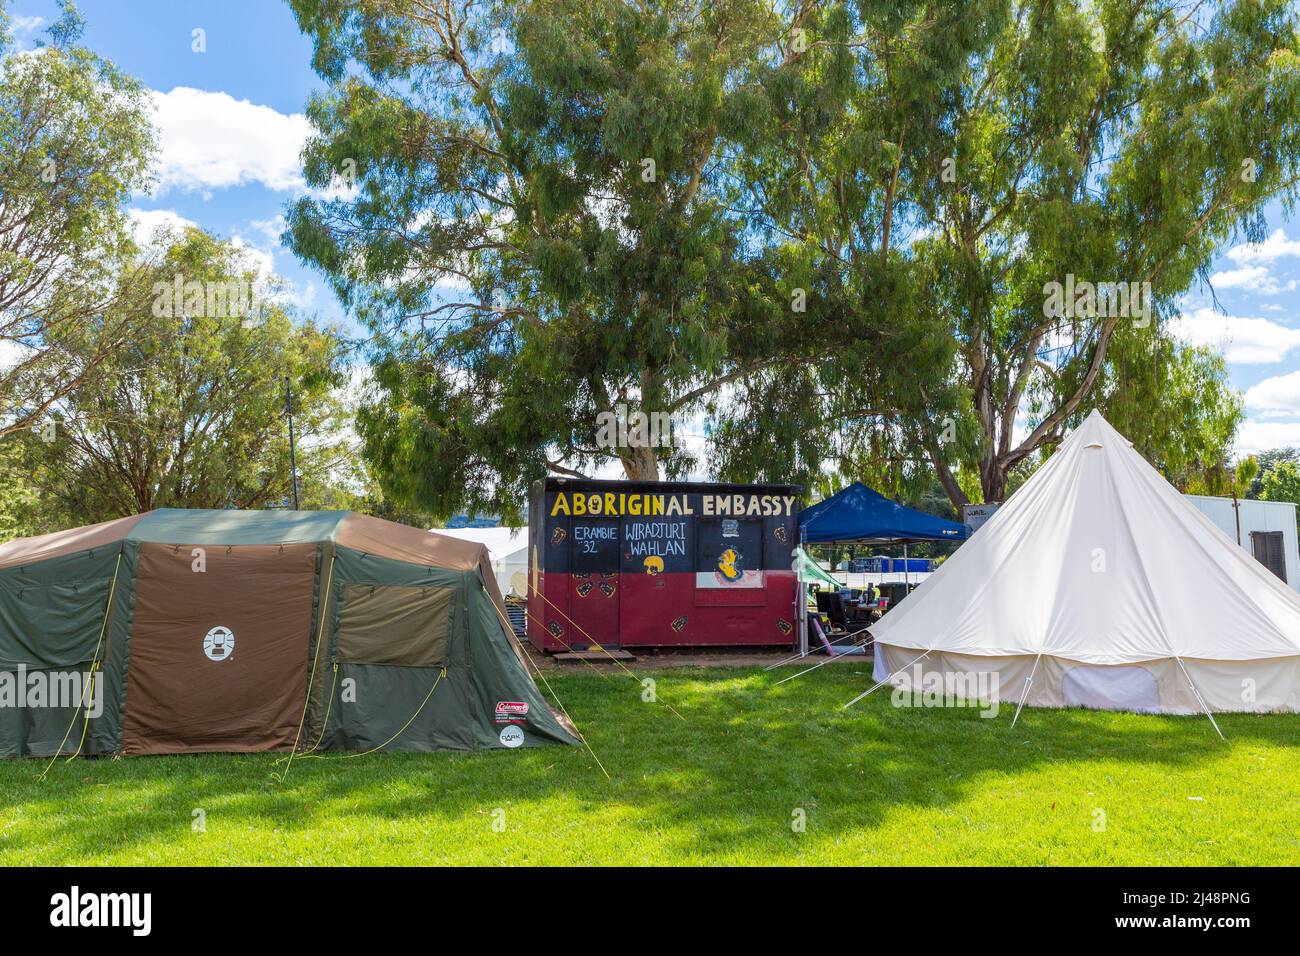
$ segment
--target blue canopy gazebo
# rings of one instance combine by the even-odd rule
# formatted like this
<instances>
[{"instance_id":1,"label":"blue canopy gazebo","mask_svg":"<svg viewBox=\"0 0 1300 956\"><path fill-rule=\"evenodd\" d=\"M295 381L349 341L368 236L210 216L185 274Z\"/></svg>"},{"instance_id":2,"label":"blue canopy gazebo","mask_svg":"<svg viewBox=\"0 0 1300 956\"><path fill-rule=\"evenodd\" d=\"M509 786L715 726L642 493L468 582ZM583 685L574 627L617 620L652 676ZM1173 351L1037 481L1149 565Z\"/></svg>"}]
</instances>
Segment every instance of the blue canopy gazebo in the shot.
<instances>
[{"instance_id":1,"label":"blue canopy gazebo","mask_svg":"<svg viewBox=\"0 0 1300 956\"><path fill-rule=\"evenodd\" d=\"M896 503L859 482L855 482L830 497L801 511L797 517L800 546L815 543L877 542L904 545L904 573L907 574L906 547L909 543L927 541L961 541L967 538L966 526ZM808 653L806 621L801 620L800 637L800 652Z\"/></svg>"},{"instance_id":2,"label":"blue canopy gazebo","mask_svg":"<svg viewBox=\"0 0 1300 956\"><path fill-rule=\"evenodd\" d=\"M964 525L898 504L859 482L855 482L834 495L801 511L797 517L801 539L807 543L822 543L872 541L906 544L921 541L960 541L968 537Z\"/></svg>"}]
</instances>

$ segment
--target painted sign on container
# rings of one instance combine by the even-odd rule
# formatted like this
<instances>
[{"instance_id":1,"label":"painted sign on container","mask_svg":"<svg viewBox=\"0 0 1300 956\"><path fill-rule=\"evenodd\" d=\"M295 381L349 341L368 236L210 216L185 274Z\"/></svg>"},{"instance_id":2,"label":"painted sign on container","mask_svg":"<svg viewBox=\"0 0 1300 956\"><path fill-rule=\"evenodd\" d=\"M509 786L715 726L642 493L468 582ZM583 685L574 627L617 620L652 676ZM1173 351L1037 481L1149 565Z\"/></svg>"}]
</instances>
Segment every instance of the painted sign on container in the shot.
<instances>
[{"instance_id":1,"label":"painted sign on container","mask_svg":"<svg viewBox=\"0 0 1300 956\"><path fill-rule=\"evenodd\" d=\"M787 645L792 639L794 573L791 569L800 490L794 486L586 481L554 478L535 484L530 509L529 637L543 649L700 644L717 645Z\"/></svg>"}]
</instances>

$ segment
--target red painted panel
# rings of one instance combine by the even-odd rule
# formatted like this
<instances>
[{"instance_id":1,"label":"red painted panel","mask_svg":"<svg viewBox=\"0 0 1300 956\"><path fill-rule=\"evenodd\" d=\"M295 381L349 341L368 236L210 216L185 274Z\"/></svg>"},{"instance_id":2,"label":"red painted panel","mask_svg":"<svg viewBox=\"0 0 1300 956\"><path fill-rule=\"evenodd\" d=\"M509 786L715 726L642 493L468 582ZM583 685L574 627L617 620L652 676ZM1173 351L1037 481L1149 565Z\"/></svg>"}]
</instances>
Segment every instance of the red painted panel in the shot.
<instances>
[{"instance_id":1,"label":"red painted panel","mask_svg":"<svg viewBox=\"0 0 1300 956\"><path fill-rule=\"evenodd\" d=\"M568 610L570 575L555 572L539 574L539 583L529 595L527 603L527 634L531 643L541 650L555 652L567 651L574 631L568 617Z\"/></svg>"},{"instance_id":2,"label":"red painted panel","mask_svg":"<svg viewBox=\"0 0 1300 956\"><path fill-rule=\"evenodd\" d=\"M568 602L571 632L565 639L576 650L584 650L593 644L615 649L619 644L620 575L616 572L592 572L571 575Z\"/></svg>"},{"instance_id":3,"label":"red painted panel","mask_svg":"<svg viewBox=\"0 0 1300 956\"><path fill-rule=\"evenodd\" d=\"M539 601L539 617L543 625L544 640L543 649L553 651L567 651L576 633L569 618L569 605L572 581L569 574L552 572L546 574L542 591L545 600Z\"/></svg>"},{"instance_id":4,"label":"red painted panel","mask_svg":"<svg viewBox=\"0 0 1300 956\"><path fill-rule=\"evenodd\" d=\"M744 606L707 606L696 603L703 590L696 589L694 574L620 575L617 582L618 634L606 645L611 647L750 646L789 646L793 641L793 572L766 572L764 589L755 593L763 596L764 604ZM578 598L576 588L591 581L556 572L543 575L543 588L547 601L536 595L529 603L529 635L533 644L546 651L561 652L588 644L578 625L598 639L582 606L570 611L579 601L592 600L596 588L585 598Z\"/></svg>"},{"instance_id":5,"label":"red painted panel","mask_svg":"<svg viewBox=\"0 0 1300 956\"><path fill-rule=\"evenodd\" d=\"M624 575L621 620L622 646L787 646L794 638L792 621L794 574L787 572L766 572L764 588L750 593L762 604L719 606L700 604L700 596L718 592L695 588L695 574Z\"/></svg>"},{"instance_id":6,"label":"red painted panel","mask_svg":"<svg viewBox=\"0 0 1300 956\"><path fill-rule=\"evenodd\" d=\"M695 590L694 602L697 607L764 607L773 599L769 591L770 583L765 576L765 586L761 588L699 588Z\"/></svg>"}]
</instances>

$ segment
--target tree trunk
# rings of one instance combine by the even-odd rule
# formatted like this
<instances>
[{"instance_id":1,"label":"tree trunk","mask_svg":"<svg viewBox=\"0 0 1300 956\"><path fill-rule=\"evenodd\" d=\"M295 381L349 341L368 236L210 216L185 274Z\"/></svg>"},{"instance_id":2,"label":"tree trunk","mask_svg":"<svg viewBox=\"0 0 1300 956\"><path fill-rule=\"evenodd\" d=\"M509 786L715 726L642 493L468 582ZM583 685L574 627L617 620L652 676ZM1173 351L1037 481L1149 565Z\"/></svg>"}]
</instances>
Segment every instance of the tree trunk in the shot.
<instances>
[{"instance_id":1,"label":"tree trunk","mask_svg":"<svg viewBox=\"0 0 1300 956\"><path fill-rule=\"evenodd\" d=\"M981 483L984 502L989 503L1001 502L1004 498L1006 486L1006 473L997 461L996 456L991 456L981 463Z\"/></svg>"},{"instance_id":2,"label":"tree trunk","mask_svg":"<svg viewBox=\"0 0 1300 956\"><path fill-rule=\"evenodd\" d=\"M660 478L657 456L653 447L637 447L620 449L620 458L624 468L626 480L659 482Z\"/></svg>"},{"instance_id":3,"label":"tree trunk","mask_svg":"<svg viewBox=\"0 0 1300 956\"><path fill-rule=\"evenodd\" d=\"M960 513L962 506L969 503L966 497L943 457L938 444L932 440L927 443L927 451L941 485L956 509Z\"/></svg>"}]
</instances>

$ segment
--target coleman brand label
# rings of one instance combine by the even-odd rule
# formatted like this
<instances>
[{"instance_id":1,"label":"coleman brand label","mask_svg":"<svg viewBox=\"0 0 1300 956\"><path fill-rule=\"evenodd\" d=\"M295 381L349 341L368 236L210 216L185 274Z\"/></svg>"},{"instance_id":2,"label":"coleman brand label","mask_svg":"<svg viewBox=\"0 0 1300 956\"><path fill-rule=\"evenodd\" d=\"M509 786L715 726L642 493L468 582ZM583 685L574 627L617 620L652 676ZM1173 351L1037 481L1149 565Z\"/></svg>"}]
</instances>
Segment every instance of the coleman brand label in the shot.
<instances>
[{"instance_id":1,"label":"coleman brand label","mask_svg":"<svg viewBox=\"0 0 1300 956\"><path fill-rule=\"evenodd\" d=\"M529 711L529 706L528 702L498 701L495 710L495 719L497 723L523 723Z\"/></svg>"}]
</instances>

